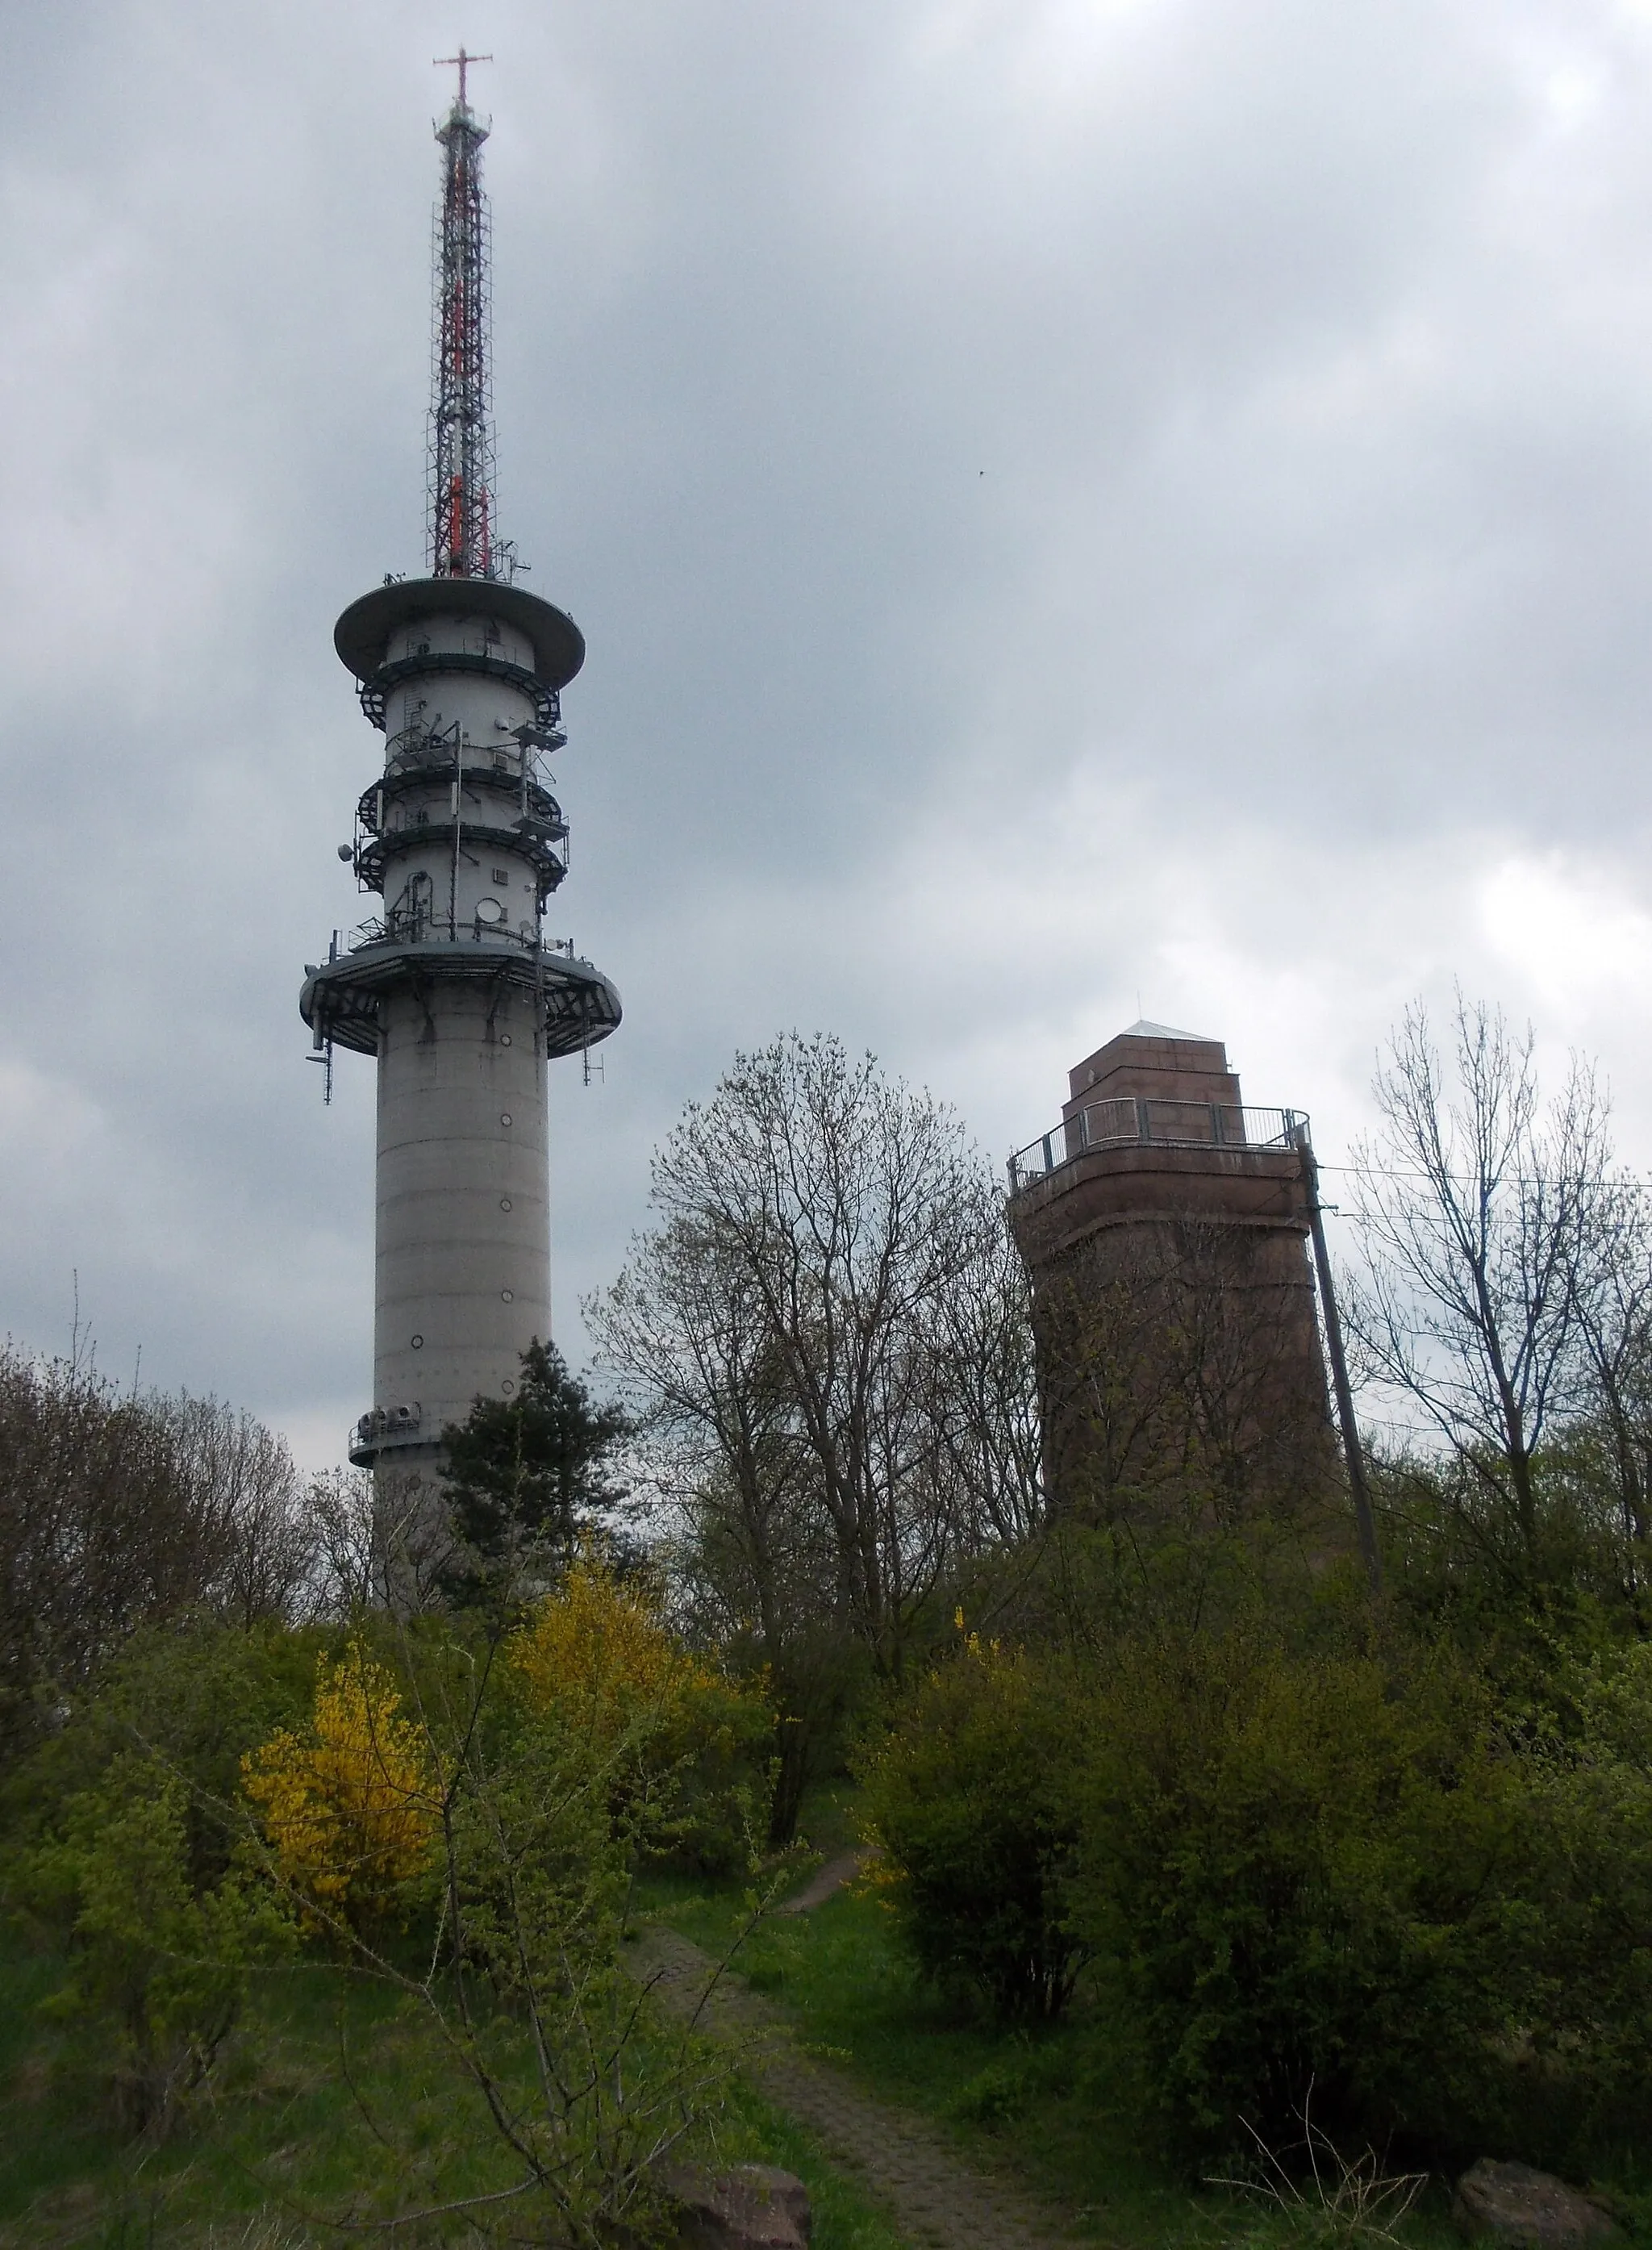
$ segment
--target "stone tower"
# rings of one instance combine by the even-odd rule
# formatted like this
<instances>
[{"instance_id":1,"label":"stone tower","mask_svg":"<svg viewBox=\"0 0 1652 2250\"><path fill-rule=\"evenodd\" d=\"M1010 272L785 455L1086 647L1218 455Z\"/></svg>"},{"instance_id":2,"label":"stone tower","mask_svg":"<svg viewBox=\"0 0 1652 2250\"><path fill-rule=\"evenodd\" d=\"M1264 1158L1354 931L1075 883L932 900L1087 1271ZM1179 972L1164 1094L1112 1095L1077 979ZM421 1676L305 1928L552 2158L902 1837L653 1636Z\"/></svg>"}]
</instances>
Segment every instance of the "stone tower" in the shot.
<instances>
[{"instance_id":1,"label":"stone tower","mask_svg":"<svg viewBox=\"0 0 1652 2250\"><path fill-rule=\"evenodd\" d=\"M1139 1021L1074 1067L1060 1122L1010 1160L1008 1217L1032 1281L1045 1425L1046 1472L1057 1506L1102 1519L1170 1488L1202 1494L1217 1508L1321 1486L1332 1473L1332 1446L1308 1243L1310 1216L1303 1152L1307 1119L1292 1110L1247 1108L1221 1041Z\"/></svg>"}]
</instances>

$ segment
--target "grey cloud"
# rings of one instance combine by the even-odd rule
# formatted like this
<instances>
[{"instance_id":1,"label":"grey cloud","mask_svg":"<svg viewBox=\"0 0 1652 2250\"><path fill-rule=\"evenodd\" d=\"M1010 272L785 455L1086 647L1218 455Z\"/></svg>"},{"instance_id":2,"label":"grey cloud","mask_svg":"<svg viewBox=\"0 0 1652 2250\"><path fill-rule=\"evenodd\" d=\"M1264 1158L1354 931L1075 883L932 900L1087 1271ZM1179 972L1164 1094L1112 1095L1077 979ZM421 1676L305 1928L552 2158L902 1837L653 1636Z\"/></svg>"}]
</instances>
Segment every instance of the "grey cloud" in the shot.
<instances>
[{"instance_id":1,"label":"grey cloud","mask_svg":"<svg viewBox=\"0 0 1652 2250\"><path fill-rule=\"evenodd\" d=\"M609 1276L642 1211L649 1149L734 1049L794 1022L831 1026L938 1084L996 1149L1054 1106L1063 1059L1150 1000L1249 1044L1263 1099L1313 1099L1344 1132L1395 995L1462 966L1542 999L1562 1040L1601 1021L1593 987L1545 984L1485 935L1476 884L1559 850L1579 896L1639 900L1646 770L1650 21L1605 0L1021 3L912 0L774 10L692 0L482 0L466 10L370 0L267 10L77 2L0 17L8 82L24 86L2 173L6 454L4 1012L0 1017L0 1326L61 1342L73 1266L110 1358L287 1417L315 1450L364 1392L370 1297L371 1073L346 1057L327 1114L293 1008L300 965L364 909L331 854L375 754L329 645L336 610L419 551L436 53L490 48L502 514L546 594L572 608L590 640L559 781L575 826L567 928L622 984L629 1016L596 1087L562 1071L554 1096L558 1325L577 1344L576 1296ZM1624 1064L1624 1130L1652 1147L1652 1094Z\"/></svg>"}]
</instances>

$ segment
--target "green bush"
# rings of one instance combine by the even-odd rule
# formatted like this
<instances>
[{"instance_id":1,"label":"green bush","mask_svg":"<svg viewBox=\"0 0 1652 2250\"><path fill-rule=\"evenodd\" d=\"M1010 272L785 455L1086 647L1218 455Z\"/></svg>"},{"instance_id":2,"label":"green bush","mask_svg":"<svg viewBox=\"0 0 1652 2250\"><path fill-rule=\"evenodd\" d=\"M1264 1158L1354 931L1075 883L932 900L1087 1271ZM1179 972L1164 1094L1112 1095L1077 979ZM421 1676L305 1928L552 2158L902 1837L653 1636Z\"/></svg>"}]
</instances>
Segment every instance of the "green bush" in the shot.
<instances>
[{"instance_id":1,"label":"green bush","mask_svg":"<svg viewBox=\"0 0 1652 2250\"><path fill-rule=\"evenodd\" d=\"M881 1853L879 1878L903 1939L925 1974L938 1984L972 1987L1004 2019L1052 2019L1070 2000L1087 1949L1069 1922L1068 1880L1079 1839L1074 1788L1076 1743L1055 1675L1024 1657L982 1648L972 1637L957 1656L930 1675L898 1715L888 1739L864 1763L868 1827Z\"/></svg>"},{"instance_id":2,"label":"green bush","mask_svg":"<svg viewBox=\"0 0 1652 2250\"><path fill-rule=\"evenodd\" d=\"M1555 1683L1563 1722L1537 1742L1527 1760L1532 1781L1530 1823L1542 1852L1533 1987L1519 2053L1519 2082L1531 2122L1525 2137L1559 2157L1574 2150L1604 2154L1645 2145L1645 2119L1652 2093L1652 1645L1639 1643L1561 1672Z\"/></svg>"},{"instance_id":3,"label":"green bush","mask_svg":"<svg viewBox=\"0 0 1652 2250\"><path fill-rule=\"evenodd\" d=\"M953 2121L996 2131L1015 2124L1042 2104L1070 2093L1073 2078L1073 2054L1061 2035L1038 2039L1024 2032L1017 2033L1006 2053L984 2066L953 2093L946 2102L945 2114Z\"/></svg>"},{"instance_id":4,"label":"green bush","mask_svg":"<svg viewBox=\"0 0 1652 2250\"><path fill-rule=\"evenodd\" d=\"M1277 1631L1237 1628L1221 1633L1123 1644L1095 1695L1083 1798L1081 1864L1070 1881L1074 1927L1093 1945L1100 1996L1133 2050L1143 2095L1183 2148L1230 2141L1244 2119L1274 2143L1291 2139L1311 2085L1314 2117L1330 2131L1401 2138L1448 2157L1502 2140L1538 2161L1580 2163L1652 2090L1652 1653L1636 1650L1573 1682L1567 1727L1522 1712L1517 1725L1483 1680L1449 1650L1293 1649Z\"/></svg>"},{"instance_id":5,"label":"green bush","mask_svg":"<svg viewBox=\"0 0 1652 2250\"><path fill-rule=\"evenodd\" d=\"M555 1591L536 1605L511 1639L509 1670L521 1701L540 1715L554 1712L612 1754L616 1816L623 1818L639 1850L703 1870L726 1873L746 1865L766 1819L774 1714L763 1686L732 1679L717 1661L686 1649L669 1627L657 1587L639 1572L623 1578L600 1554L587 1548L568 1566Z\"/></svg>"},{"instance_id":6,"label":"green bush","mask_svg":"<svg viewBox=\"0 0 1652 2250\"><path fill-rule=\"evenodd\" d=\"M0 1890L4 1890L6 1863L50 1829L66 1803L97 1786L115 1759L134 1754L155 1760L184 1782L189 1875L196 1890L212 1886L226 1871L242 1825L239 1808L241 1757L280 1727L300 1724L309 1711L321 1633L263 1625L244 1631L201 1617L148 1626L136 1633L108 1667L98 1686L60 1714L56 1727L0 1779Z\"/></svg>"},{"instance_id":7,"label":"green bush","mask_svg":"<svg viewBox=\"0 0 1652 2250\"><path fill-rule=\"evenodd\" d=\"M126 1756L114 1761L95 1787L68 1801L54 1833L37 1845L19 1868L18 1902L64 1943L70 1962L69 1981L45 2004L49 2012L84 2031L123 2129L160 2138L170 2126L181 2105L209 2075L240 2013L251 1967L287 1951L294 1933L268 1890L232 1873L210 1889L197 1891L190 1881L186 1790L177 1777L149 1761Z\"/></svg>"},{"instance_id":8,"label":"green bush","mask_svg":"<svg viewBox=\"0 0 1652 2250\"><path fill-rule=\"evenodd\" d=\"M688 1686L662 1725L656 1755L668 1761L667 1786L661 1791L661 1809L651 1846L653 1855L691 1870L717 1876L745 1871L767 1831L774 1731L774 1714L761 1693L709 1674Z\"/></svg>"}]
</instances>

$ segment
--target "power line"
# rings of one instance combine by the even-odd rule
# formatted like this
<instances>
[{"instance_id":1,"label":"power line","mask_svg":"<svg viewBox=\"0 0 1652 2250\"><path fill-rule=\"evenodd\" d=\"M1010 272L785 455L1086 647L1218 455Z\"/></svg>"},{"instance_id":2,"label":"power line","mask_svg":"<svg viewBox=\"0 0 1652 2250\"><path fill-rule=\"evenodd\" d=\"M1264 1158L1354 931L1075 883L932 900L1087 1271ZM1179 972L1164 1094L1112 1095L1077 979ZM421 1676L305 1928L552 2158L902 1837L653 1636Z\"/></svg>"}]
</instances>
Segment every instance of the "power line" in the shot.
<instances>
[{"instance_id":1,"label":"power line","mask_svg":"<svg viewBox=\"0 0 1652 2250\"><path fill-rule=\"evenodd\" d=\"M1632 1188L1638 1193L1645 1193L1652 1184L1635 1176L1593 1177L1582 1182L1553 1175L1499 1175L1494 1184L1497 1188L1567 1187L1599 1190L1608 1187ZM1453 1186L1472 1190L1482 1184L1463 1176L1372 1165L1318 1163L1318 1170L1359 1177L1415 1181L1435 1185L1442 1177Z\"/></svg>"}]
</instances>

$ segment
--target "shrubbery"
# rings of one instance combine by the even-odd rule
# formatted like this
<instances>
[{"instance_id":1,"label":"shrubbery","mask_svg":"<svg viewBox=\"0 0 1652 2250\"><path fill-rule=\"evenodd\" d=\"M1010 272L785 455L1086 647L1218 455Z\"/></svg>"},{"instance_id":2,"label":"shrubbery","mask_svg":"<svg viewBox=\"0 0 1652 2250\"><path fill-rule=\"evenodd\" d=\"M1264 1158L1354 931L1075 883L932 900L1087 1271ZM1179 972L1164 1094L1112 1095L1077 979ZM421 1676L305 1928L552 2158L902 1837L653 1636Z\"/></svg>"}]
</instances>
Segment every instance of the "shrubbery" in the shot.
<instances>
[{"instance_id":1,"label":"shrubbery","mask_svg":"<svg viewBox=\"0 0 1652 2250\"><path fill-rule=\"evenodd\" d=\"M1074 1893L1074 1922L1093 1942L1105 2005L1124 2032L1147 2101L1178 2133L1223 2139L1242 2116L1276 2146L1290 2137L1310 2086L1321 2123L1380 2134L1426 2120L1436 2132L1490 2114L1498 2042L1513 2037L1530 2005L1531 1776L1499 1737L1480 1686L1452 1663L1425 1664L1407 1677L1368 1654L1294 1650L1258 1625L1167 1642L1144 1636L1120 1648L1095 1688L1082 1793L1084 1842Z\"/></svg>"},{"instance_id":2,"label":"shrubbery","mask_svg":"<svg viewBox=\"0 0 1652 2250\"><path fill-rule=\"evenodd\" d=\"M1385 1626L1328 1592L1285 1618L1244 1611L1194 1631L1123 1626L1088 1655L1011 1654L967 1645L909 1696L868 1770L868 1810L897 1922L919 1966L940 1985L967 1982L1006 2019L1055 2013L1083 1973L1089 2017L1141 2112L1184 2157L1234 2144L1243 2120L1277 2146L1297 2138L1305 2098L1327 2130L1455 2157L1485 2143L1566 2164L1628 2135L1652 2083L1652 1649L1637 1646L1555 1670L1552 1707L1513 1709L1456 1647Z\"/></svg>"},{"instance_id":3,"label":"shrubbery","mask_svg":"<svg viewBox=\"0 0 1652 2250\"><path fill-rule=\"evenodd\" d=\"M541 1600L510 1643L511 1661L531 1709L554 1714L571 1735L584 1735L615 1757L615 1785L630 1801L648 1800L645 1835L651 1847L709 1870L726 1871L745 1863L753 1834L765 1828L774 1714L759 1688L730 1680L712 1660L682 1648L668 1629L645 1579L635 1575L623 1579L589 1550L570 1566L556 1592Z\"/></svg>"},{"instance_id":4,"label":"shrubbery","mask_svg":"<svg viewBox=\"0 0 1652 2250\"><path fill-rule=\"evenodd\" d=\"M295 1933L278 1899L265 1885L238 1871L203 1889L189 1880L187 1790L177 1775L144 1758L128 1755L114 1760L95 1785L66 1800L47 1834L13 1871L12 1898L65 1950L68 1979L47 2005L50 2012L86 2033L98 2049L120 2123L156 2138L169 2129L183 2101L206 2079L242 2008L251 1968L289 1950Z\"/></svg>"},{"instance_id":5,"label":"shrubbery","mask_svg":"<svg viewBox=\"0 0 1652 2250\"><path fill-rule=\"evenodd\" d=\"M0 1902L63 1961L55 2012L68 2028L61 2066L127 2130L161 2134L218 2072L257 1965L302 1945L399 1989L468 2086L498 2096L527 2187L580 2230L644 2192L649 2150L670 2147L713 2095L719 2075L649 2033L616 1952L630 1879L639 1857L665 1852L743 1863L753 1824L761 1831L774 1717L763 1700L678 1646L640 1577L621 1578L589 1554L518 1623L477 1611L403 1621L363 1617L349 1632L180 1619L137 1635L3 1782Z\"/></svg>"},{"instance_id":6,"label":"shrubbery","mask_svg":"<svg viewBox=\"0 0 1652 2250\"><path fill-rule=\"evenodd\" d=\"M440 1781L423 1732L401 1715L402 1697L390 1674L353 1640L338 1662L320 1660L310 1727L301 1735L283 1729L243 1759L243 1784L261 1820L280 1879L303 1899L311 1915L340 1916L354 1929L376 1927L406 1908L430 1867L431 1847L440 1815Z\"/></svg>"},{"instance_id":7,"label":"shrubbery","mask_svg":"<svg viewBox=\"0 0 1652 2250\"><path fill-rule=\"evenodd\" d=\"M1533 1820L1543 1850L1537 1983L1521 2053L1532 2143L1561 2149L1644 2145L1646 2117L1652 2104L1652 1645L1642 1641L1608 1650L1560 1670L1554 1684L1562 1710L1532 1750Z\"/></svg>"},{"instance_id":8,"label":"shrubbery","mask_svg":"<svg viewBox=\"0 0 1652 2250\"><path fill-rule=\"evenodd\" d=\"M927 1678L903 1709L889 1738L865 1766L867 1818L884 1853L879 1872L886 1899L919 1964L936 1981L972 1986L1004 2018L1050 2019L1064 2008L1089 1947L1072 1921L1070 1884L1079 1847L1075 1728L1052 1672L1023 1655L1008 1654L970 1636L955 1658Z\"/></svg>"}]
</instances>

